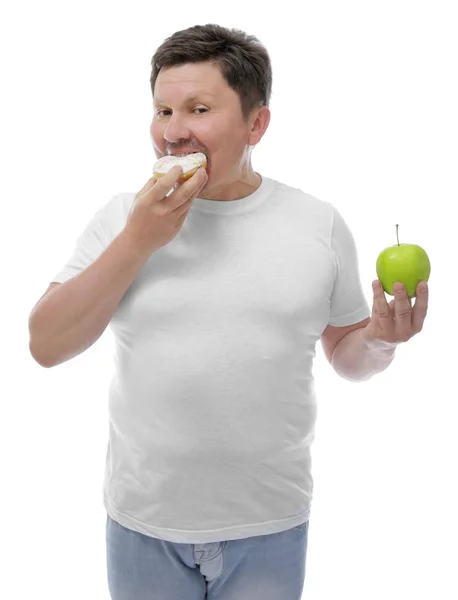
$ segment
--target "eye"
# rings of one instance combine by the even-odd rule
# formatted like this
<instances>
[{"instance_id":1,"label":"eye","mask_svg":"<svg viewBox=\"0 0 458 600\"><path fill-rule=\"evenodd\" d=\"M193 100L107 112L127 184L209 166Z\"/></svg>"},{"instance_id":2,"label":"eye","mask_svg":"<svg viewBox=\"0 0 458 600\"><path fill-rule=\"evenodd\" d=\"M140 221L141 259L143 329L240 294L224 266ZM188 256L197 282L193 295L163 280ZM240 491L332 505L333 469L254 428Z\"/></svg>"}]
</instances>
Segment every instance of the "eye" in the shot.
<instances>
[{"instance_id":1,"label":"eye","mask_svg":"<svg viewBox=\"0 0 458 600\"><path fill-rule=\"evenodd\" d=\"M172 111L167 109L161 109L157 111L156 112L156 116L161 117L161 116L165 117L170 115ZM203 107L198 107L194 109L194 113L196 111L201 111L197 114L203 114L208 111L208 109ZM165 114L165 113L169 113L170 114Z\"/></svg>"}]
</instances>

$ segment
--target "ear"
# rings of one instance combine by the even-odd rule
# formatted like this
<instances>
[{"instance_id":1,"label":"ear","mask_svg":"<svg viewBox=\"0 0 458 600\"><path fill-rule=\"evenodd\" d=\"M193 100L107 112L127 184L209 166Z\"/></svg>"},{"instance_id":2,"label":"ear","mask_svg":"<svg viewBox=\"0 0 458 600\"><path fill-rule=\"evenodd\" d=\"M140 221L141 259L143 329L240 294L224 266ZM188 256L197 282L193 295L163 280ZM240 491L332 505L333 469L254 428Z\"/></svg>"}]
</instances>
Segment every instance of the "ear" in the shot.
<instances>
[{"instance_id":1,"label":"ear","mask_svg":"<svg viewBox=\"0 0 458 600\"><path fill-rule=\"evenodd\" d=\"M251 126L248 144L251 146L255 146L263 137L267 129L270 122L270 118L271 114L270 109L266 106L261 106L255 110L253 114L250 119Z\"/></svg>"}]
</instances>

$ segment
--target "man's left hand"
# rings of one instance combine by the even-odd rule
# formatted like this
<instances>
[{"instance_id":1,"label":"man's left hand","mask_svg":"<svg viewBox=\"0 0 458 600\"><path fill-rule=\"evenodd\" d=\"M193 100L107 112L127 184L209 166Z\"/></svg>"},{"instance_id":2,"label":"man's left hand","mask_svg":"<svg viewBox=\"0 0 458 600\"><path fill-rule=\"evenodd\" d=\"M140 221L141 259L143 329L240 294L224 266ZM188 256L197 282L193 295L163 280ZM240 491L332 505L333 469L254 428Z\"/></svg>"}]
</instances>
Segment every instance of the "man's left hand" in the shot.
<instances>
[{"instance_id":1,"label":"man's left hand","mask_svg":"<svg viewBox=\"0 0 458 600\"><path fill-rule=\"evenodd\" d=\"M388 303L385 296L385 292L379 280L373 280L374 295L371 319L365 330L365 337L370 340L381 340L392 343L401 343L407 341L422 330L428 307L428 284L424 280L417 285L415 303L412 308L412 299L408 295L404 285L399 282L395 283L393 288L394 298Z\"/></svg>"}]
</instances>

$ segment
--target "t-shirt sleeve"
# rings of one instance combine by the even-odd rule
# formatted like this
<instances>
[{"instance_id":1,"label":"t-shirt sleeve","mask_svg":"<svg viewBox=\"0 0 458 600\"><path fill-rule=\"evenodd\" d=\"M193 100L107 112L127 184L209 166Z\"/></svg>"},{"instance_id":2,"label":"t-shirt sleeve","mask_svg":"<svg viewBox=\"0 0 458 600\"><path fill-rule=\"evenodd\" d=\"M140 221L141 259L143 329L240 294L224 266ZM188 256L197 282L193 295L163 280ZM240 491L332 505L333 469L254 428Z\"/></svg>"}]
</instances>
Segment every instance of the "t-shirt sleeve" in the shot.
<instances>
[{"instance_id":1,"label":"t-shirt sleeve","mask_svg":"<svg viewBox=\"0 0 458 600\"><path fill-rule=\"evenodd\" d=\"M49 282L63 283L71 279L84 270L98 258L111 242L113 237L110 231L110 211L113 203L113 199L103 206L97 211L76 240L76 244L73 253L61 269Z\"/></svg>"},{"instance_id":2,"label":"t-shirt sleeve","mask_svg":"<svg viewBox=\"0 0 458 600\"><path fill-rule=\"evenodd\" d=\"M357 250L354 238L348 226L339 212L334 208L334 220L332 229L331 246L335 258L336 268L336 274L331 299L329 325L339 327L355 324L371 316L371 310L363 291L359 271Z\"/></svg>"}]
</instances>

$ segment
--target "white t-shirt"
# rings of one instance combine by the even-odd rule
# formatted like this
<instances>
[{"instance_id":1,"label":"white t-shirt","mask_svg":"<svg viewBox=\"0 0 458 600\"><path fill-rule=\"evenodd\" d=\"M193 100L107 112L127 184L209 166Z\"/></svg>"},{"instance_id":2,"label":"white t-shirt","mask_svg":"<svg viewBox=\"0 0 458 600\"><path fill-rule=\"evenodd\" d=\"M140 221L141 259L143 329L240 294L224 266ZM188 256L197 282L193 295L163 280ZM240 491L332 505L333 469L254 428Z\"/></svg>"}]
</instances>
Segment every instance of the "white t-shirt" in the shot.
<instances>
[{"instance_id":1,"label":"white t-shirt","mask_svg":"<svg viewBox=\"0 0 458 600\"><path fill-rule=\"evenodd\" d=\"M317 409L312 371L316 343L327 325L344 326L358 322L371 315L359 278L357 252L352 234L339 213L331 204L264 176L260 187L248 197L232 201L219 201L196 198L179 233L171 242L154 252L124 296L110 323L115 339L114 374L109 391L109 431L103 499L108 514L126 528L167 541L198 544L277 533L305 522L309 518L313 491L310 448L313 440ZM52 281L65 282L89 266L123 229L136 194L126 193L115 196L97 212L78 239L74 254Z\"/></svg>"}]
</instances>

